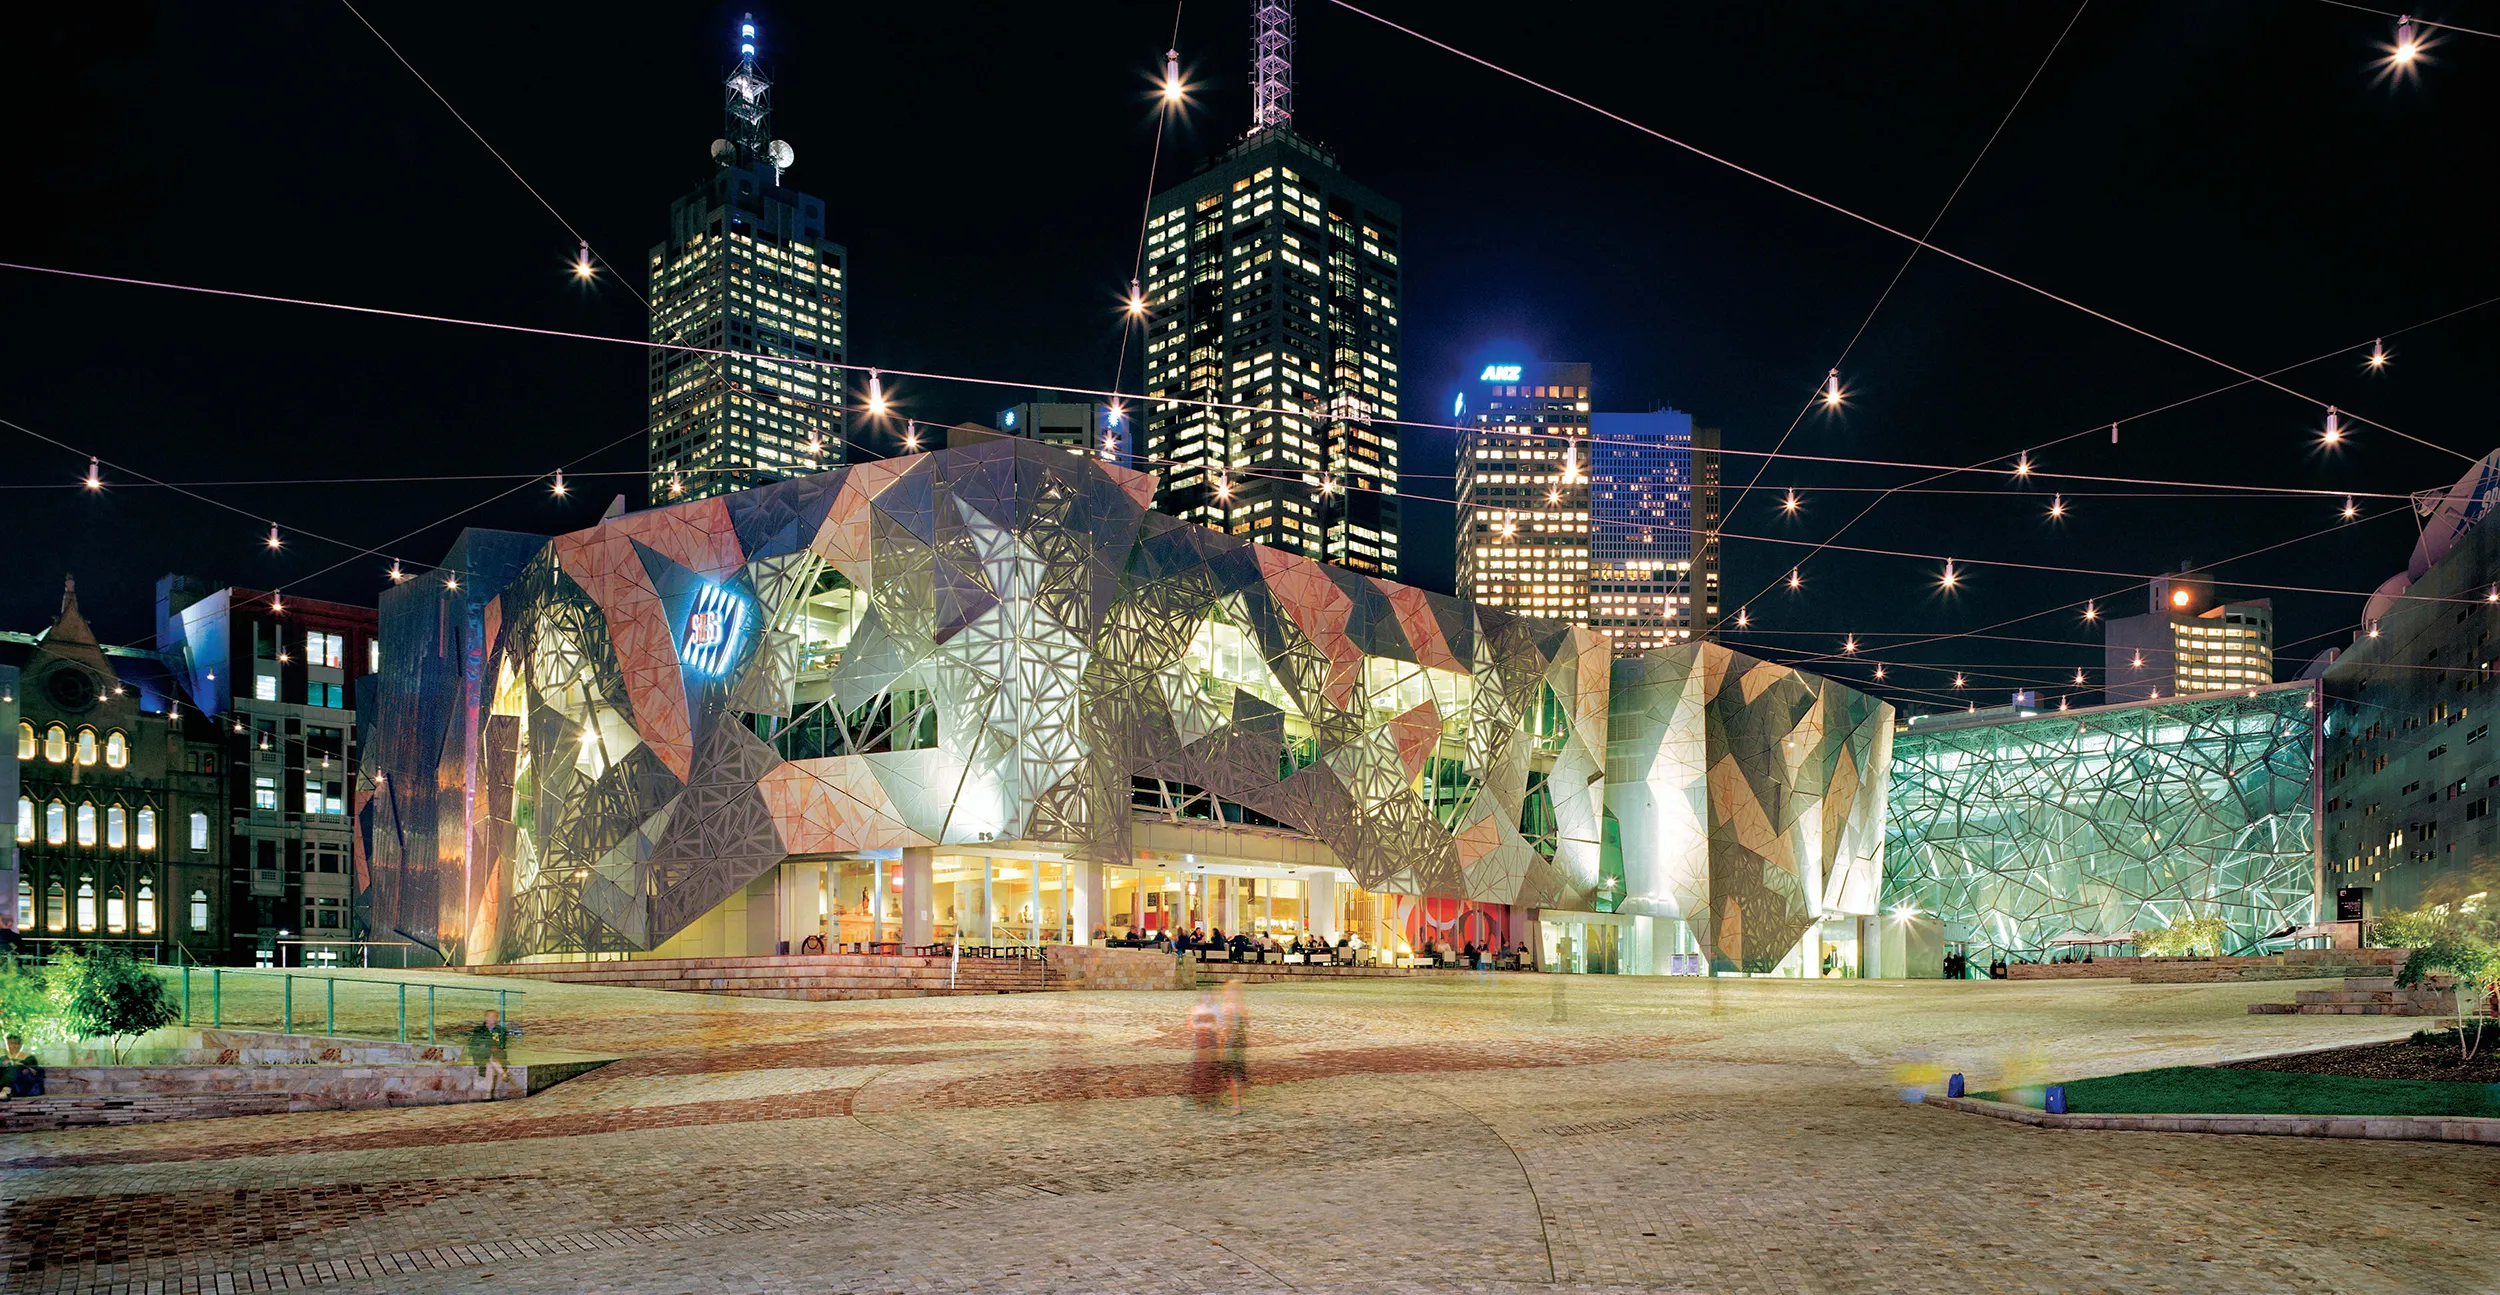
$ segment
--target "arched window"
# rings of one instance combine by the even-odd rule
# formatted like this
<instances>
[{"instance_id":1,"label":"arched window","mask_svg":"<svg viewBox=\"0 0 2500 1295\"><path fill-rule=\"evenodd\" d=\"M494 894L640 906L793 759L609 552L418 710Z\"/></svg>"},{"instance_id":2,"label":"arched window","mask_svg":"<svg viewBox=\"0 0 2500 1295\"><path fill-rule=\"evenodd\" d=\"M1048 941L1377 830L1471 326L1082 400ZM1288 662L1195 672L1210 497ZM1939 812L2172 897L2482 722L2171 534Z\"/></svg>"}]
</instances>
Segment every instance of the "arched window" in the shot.
<instances>
[{"instance_id":1,"label":"arched window","mask_svg":"<svg viewBox=\"0 0 2500 1295\"><path fill-rule=\"evenodd\" d=\"M46 928L53 932L60 932L66 929L67 913L66 893L61 882L55 879L48 887L46 893Z\"/></svg>"},{"instance_id":2,"label":"arched window","mask_svg":"<svg viewBox=\"0 0 2500 1295\"><path fill-rule=\"evenodd\" d=\"M77 844L82 847L94 847L98 838L98 818L96 806L91 802L82 802L76 810Z\"/></svg>"},{"instance_id":3,"label":"arched window","mask_svg":"<svg viewBox=\"0 0 2500 1295\"><path fill-rule=\"evenodd\" d=\"M53 763L62 763L68 759L67 733L62 725L56 723L48 726L45 731L44 746L44 758Z\"/></svg>"},{"instance_id":4,"label":"arched window","mask_svg":"<svg viewBox=\"0 0 2500 1295\"><path fill-rule=\"evenodd\" d=\"M64 803L56 798L47 804L45 812L45 840L49 845L61 845L67 842L67 809Z\"/></svg>"},{"instance_id":5,"label":"arched window","mask_svg":"<svg viewBox=\"0 0 2500 1295\"><path fill-rule=\"evenodd\" d=\"M75 761L78 765L91 767L98 761L98 747L97 736L92 727L83 727L77 732Z\"/></svg>"},{"instance_id":6,"label":"arched window","mask_svg":"<svg viewBox=\"0 0 2500 1295\"><path fill-rule=\"evenodd\" d=\"M203 933L209 929L209 901L205 890L195 889L191 894L188 902L190 931Z\"/></svg>"},{"instance_id":7,"label":"arched window","mask_svg":"<svg viewBox=\"0 0 2500 1295\"><path fill-rule=\"evenodd\" d=\"M109 732L105 740L104 756L107 766L117 770L127 767L129 760L129 747L127 738L123 732L117 729Z\"/></svg>"},{"instance_id":8,"label":"arched window","mask_svg":"<svg viewBox=\"0 0 2500 1295\"><path fill-rule=\"evenodd\" d=\"M123 934L128 928L128 906L123 887L115 885L108 890L105 902L106 930L112 934Z\"/></svg>"},{"instance_id":9,"label":"arched window","mask_svg":"<svg viewBox=\"0 0 2500 1295\"><path fill-rule=\"evenodd\" d=\"M203 853L209 849L209 819L206 813L194 810L189 817L189 829L190 850Z\"/></svg>"},{"instance_id":10,"label":"arched window","mask_svg":"<svg viewBox=\"0 0 2500 1295\"><path fill-rule=\"evenodd\" d=\"M153 808L143 807L137 812L137 848L143 851L153 851L157 844L156 816Z\"/></svg>"},{"instance_id":11,"label":"arched window","mask_svg":"<svg viewBox=\"0 0 2500 1295\"><path fill-rule=\"evenodd\" d=\"M37 744L34 726L28 721L21 720L18 726L17 749L17 758L21 760L32 760L36 754Z\"/></svg>"},{"instance_id":12,"label":"arched window","mask_svg":"<svg viewBox=\"0 0 2500 1295\"><path fill-rule=\"evenodd\" d=\"M105 841L110 848L121 849L127 845L127 816L124 808L117 804L107 808L105 815Z\"/></svg>"},{"instance_id":13,"label":"arched window","mask_svg":"<svg viewBox=\"0 0 2500 1295\"><path fill-rule=\"evenodd\" d=\"M80 932L93 932L97 925L97 895L92 879L83 877L76 894L77 928Z\"/></svg>"},{"instance_id":14,"label":"arched window","mask_svg":"<svg viewBox=\"0 0 2500 1295\"><path fill-rule=\"evenodd\" d=\"M34 804L29 797L21 796L17 804L15 828L15 841L20 844L30 844L35 840L36 824L36 813Z\"/></svg>"},{"instance_id":15,"label":"arched window","mask_svg":"<svg viewBox=\"0 0 2500 1295\"><path fill-rule=\"evenodd\" d=\"M136 926L138 935L151 935L157 933L157 899L151 879L142 878L138 887L136 905Z\"/></svg>"}]
</instances>

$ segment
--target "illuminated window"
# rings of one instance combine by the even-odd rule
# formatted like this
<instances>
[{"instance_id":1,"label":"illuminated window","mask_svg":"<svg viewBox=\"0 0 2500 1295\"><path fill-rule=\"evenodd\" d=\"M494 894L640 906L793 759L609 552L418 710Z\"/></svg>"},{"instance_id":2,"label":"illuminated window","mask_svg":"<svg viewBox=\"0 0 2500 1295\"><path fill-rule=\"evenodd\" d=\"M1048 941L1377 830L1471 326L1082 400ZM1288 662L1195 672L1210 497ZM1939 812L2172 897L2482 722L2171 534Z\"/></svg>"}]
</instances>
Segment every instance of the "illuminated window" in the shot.
<instances>
[{"instance_id":1,"label":"illuminated window","mask_svg":"<svg viewBox=\"0 0 2500 1295\"><path fill-rule=\"evenodd\" d=\"M98 819L96 807L92 802L83 802L76 811L77 844L82 847L96 846L98 834Z\"/></svg>"},{"instance_id":2,"label":"illuminated window","mask_svg":"<svg viewBox=\"0 0 2500 1295\"><path fill-rule=\"evenodd\" d=\"M17 886L17 929L21 931L32 931L36 926L34 890L30 879L21 874Z\"/></svg>"},{"instance_id":3,"label":"illuminated window","mask_svg":"<svg viewBox=\"0 0 2500 1295\"><path fill-rule=\"evenodd\" d=\"M44 755L47 760L53 763L64 763L68 758L67 732L64 727L56 723L47 727L45 734Z\"/></svg>"},{"instance_id":4,"label":"illuminated window","mask_svg":"<svg viewBox=\"0 0 2500 1295\"><path fill-rule=\"evenodd\" d=\"M190 849L196 852L203 852L209 849L209 819L206 813L194 810L189 816L189 830Z\"/></svg>"},{"instance_id":5,"label":"illuminated window","mask_svg":"<svg viewBox=\"0 0 2500 1295\"><path fill-rule=\"evenodd\" d=\"M128 924L128 906L124 890L117 885L110 888L105 899L105 923L108 933L119 934L126 932Z\"/></svg>"},{"instance_id":6,"label":"illuminated window","mask_svg":"<svg viewBox=\"0 0 2500 1295\"><path fill-rule=\"evenodd\" d=\"M67 842L67 809L65 803L56 799L46 805L45 822L45 839L48 844L61 845Z\"/></svg>"},{"instance_id":7,"label":"illuminated window","mask_svg":"<svg viewBox=\"0 0 2500 1295\"><path fill-rule=\"evenodd\" d=\"M191 894L189 901L189 927L192 932L205 932L209 925L209 903L205 891L195 889Z\"/></svg>"},{"instance_id":8,"label":"illuminated window","mask_svg":"<svg viewBox=\"0 0 2500 1295\"><path fill-rule=\"evenodd\" d=\"M77 930L84 932L93 932L97 925L96 890L91 879L82 878L76 896Z\"/></svg>"},{"instance_id":9,"label":"illuminated window","mask_svg":"<svg viewBox=\"0 0 2500 1295\"><path fill-rule=\"evenodd\" d=\"M78 732L76 742L76 763L81 766L91 767L96 764L99 752L96 732L91 727L82 727Z\"/></svg>"},{"instance_id":10,"label":"illuminated window","mask_svg":"<svg viewBox=\"0 0 2500 1295\"><path fill-rule=\"evenodd\" d=\"M67 923L67 897L62 883L56 880L46 890L46 929L56 932L65 931Z\"/></svg>"},{"instance_id":11,"label":"illuminated window","mask_svg":"<svg viewBox=\"0 0 2500 1295\"><path fill-rule=\"evenodd\" d=\"M106 843L110 848L117 849L125 848L127 841L127 829L126 812L122 806L116 804L107 808L105 818L106 827L105 834Z\"/></svg>"},{"instance_id":12,"label":"illuminated window","mask_svg":"<svg viewBox=\"0 0 2500 1295\"><path fill-rule=\"evenodd\" d=\"M21 760L32 760L36 754L37 742L34 726L29 721L20 721L18 727L17 758Z\"/></svg>"},{"instance_id":13,"label":"illuminated window","mask_svg":"<svg viewBox=\"0 0 2500 1295\"><path fill-rule=\"evenodd\" d=\"M264 674L256 674L254 678L254 700L273 701L277 699L278 680L274 675Z\"/></svg>"},{"instance_id":14,"label":"illuminated window","mask_svg":"<svg viewBox=\"0 0 2500 1295\"><path fill-rule=\"evenodd\" d=\"M137 848L143 851L153 851L157 845L157 820L153 808L143 807L137 812Z\"/></svg>"},{"instance_id":15,"label":"illuminated window","mask_svg":"<svg viewBox=\"0 0 2500 1295\"><path fill-rule=\"evenodd\" d=\"M36 814L34 804L29 797L21 796L17 805L15 825L15 841L20 844L31 844L35 838L35 826Z\"/></svg>"},{"instance_id":16,"label":"illuminated window","mask_svg":"<svg viewBox=\"0 0 2500 1295\"><path fill-rule=\"evenodd\" d=\"M157 930L157 901L151 880L143 878L139 884L136 906L136 924L138 933L144 935L155 934Z\"/></svg>"},{"instance_id":17,"label":"illuminated window","mask_svg":"<svg viewBox=\"0 0 2500 1295\"><path fill-rule=\"evenodd\" d=\"M277 806L277 795L275 778L270 776L256 776L254 780L253 797L253 807L257 810L275 810Z\"/></svg>"},{"instance_id":18,"label":"illuminated window","mask_svg":"<svg viewBox=\"0 0 2500 1295\"><path fill-rule=\"evenodd\" d=\"M128 744L125 734L119 730L112 730L106 737L104 753L105 762L109 768L118 770L126 767L129 759Z\"/></svg>"}]
</instances>

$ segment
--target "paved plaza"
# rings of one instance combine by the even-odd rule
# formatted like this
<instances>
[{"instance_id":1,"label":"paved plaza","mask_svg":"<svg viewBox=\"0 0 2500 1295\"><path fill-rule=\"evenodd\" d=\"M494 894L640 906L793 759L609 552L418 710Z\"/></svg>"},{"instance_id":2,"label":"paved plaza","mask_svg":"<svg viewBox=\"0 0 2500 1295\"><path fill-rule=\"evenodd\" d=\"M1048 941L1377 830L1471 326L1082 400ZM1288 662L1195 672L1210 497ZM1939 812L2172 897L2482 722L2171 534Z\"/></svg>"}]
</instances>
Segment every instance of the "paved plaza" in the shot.
<instances>
[{"instance_id":1,"label":"paved plaza","mask_svg":"<svg viewBox=\"0 0 2500 1295\"><path fill-rule=\"evenodd\" d=\"M530 984L530 1044L616 1053L625 1059L533 1098L484 1106L266 1116L0 1139L8 1290L1093 1291L1528 1291L1624 1289L1712 1292L2490 1291L2500 1271L2500 1154L2463 1145L2047 1131L1902 1103L1898 1077L1925 1065L1970 1072L1976 1087L2398 1037L2412 1022L2244 1013L2292 985L1716 981L1510 975L1251 987L1251 1089L1243 1115L1200 1109L1189 1094L1188 995L1102 993L809 1004Z\"/></svg>"}]
</instances>

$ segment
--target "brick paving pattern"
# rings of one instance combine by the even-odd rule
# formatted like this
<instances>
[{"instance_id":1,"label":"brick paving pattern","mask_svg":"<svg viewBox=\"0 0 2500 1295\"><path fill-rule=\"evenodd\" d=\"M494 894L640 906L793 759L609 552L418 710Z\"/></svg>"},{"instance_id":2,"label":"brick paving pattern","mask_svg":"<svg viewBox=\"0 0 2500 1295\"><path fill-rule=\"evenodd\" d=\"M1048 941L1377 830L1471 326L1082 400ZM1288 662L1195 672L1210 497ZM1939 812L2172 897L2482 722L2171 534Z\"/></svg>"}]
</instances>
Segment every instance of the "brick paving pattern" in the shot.
<instances>
[{"instance_id":1,"label":"brick paving pattern","mask_svg":"<svg viewBox=\"0 0 2500 1295\"><path fill-rule=\"evenodd\" d=\"M1250 986L1252 1088L1238 1119L1189 1097L1188 995L1123 992L809 1004L549 984L530 990L533 1044L623 1054L624 1060L524 1101L417 1109L285 1114L0 1138L0 1284L25 1292L568 1290L622 1291L1688 1292L2489 1291L2500 1268L2500 1159L2482 1146L2047 1130L1902 1103L1903 1074L1962 1069L1976 1088L2401 1036L2410 1021L2247 1014L2279 985L1633 981L1509 976L1316 981Z\"/></svg>"}]
</instances>

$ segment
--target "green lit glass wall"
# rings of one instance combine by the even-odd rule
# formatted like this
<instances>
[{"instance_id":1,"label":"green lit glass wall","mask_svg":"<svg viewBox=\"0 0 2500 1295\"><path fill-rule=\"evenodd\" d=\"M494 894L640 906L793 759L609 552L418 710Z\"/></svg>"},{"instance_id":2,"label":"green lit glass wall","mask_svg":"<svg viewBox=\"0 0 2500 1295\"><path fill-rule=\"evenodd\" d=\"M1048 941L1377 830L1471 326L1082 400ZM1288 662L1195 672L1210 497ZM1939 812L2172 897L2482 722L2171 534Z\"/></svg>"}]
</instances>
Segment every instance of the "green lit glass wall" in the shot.
<instances>
[{"instance_id":1,"label":"green lit glass wall","mask_svg":"<svg viewBox=\"0 0 2500 1295\"><path fill-rule=\"evenodd\" d=\"M2071 932L2107 936L2160 927L2179 915L2221 916L2231 923L2235 952L2252 949L2262 937L2316 917L2316 705L2313 685L2294 684L2250 691L2104 707L1992 723L1912 727L1896 735L1890 781L1883 904L1888 912L1911 908L1941 917L1947 940L1968 940L1974 961L1998 953L2037 960L2051 955L2053 941Z\"/></svg>"}]
</instances>

